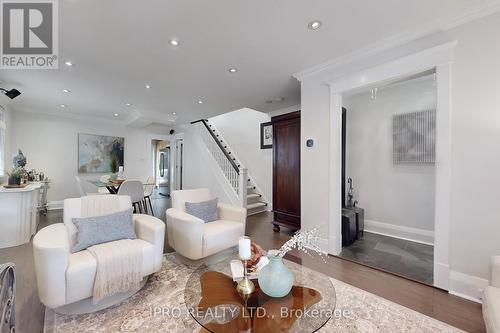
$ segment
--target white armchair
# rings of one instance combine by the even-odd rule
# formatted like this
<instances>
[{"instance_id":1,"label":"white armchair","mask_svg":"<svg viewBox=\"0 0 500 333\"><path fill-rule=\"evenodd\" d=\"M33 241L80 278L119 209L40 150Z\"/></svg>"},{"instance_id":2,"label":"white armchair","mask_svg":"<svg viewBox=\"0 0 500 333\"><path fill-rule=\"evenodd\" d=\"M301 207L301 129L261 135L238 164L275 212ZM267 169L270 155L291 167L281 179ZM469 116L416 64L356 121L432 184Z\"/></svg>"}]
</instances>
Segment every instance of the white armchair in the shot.
<instances>
[{"instance_id":1,"label":"white armchair","mask_svg":"<svg viewBox=\"0 0 500 333\"><path fill-rule=\"evenodd\" d=\"M246 218L246 209L222 203L218 203L218 220L206 223L202 220L186 213L185 202L200 202L212 199L208 189L196 189L192 190L173 191L171 194L172 207L166 211L167 219L167 235L170 246L176 250L179 254L192 260L196 260L207 257L221 251L237 245L239 238L245 234Z\"/></svg>"},{"instance_id":2,"label":"white armchair","mask_svg":"<svg viewBox=\"0 0 500 333\"><path fill-rule=\"evenodd\" d=\"M33 243L35 269L40 299L42 303L60 313L83 313L96 311L119 302L135 293L138 289L130 292L111 296L94 305L92 301L93 287L98 263L88 250L71 253L70 248L77 231L71 220L76 217L87 217L104 215L124 210L131 207L130 197L114 195L91 196L92 205L82 205L82 198L68 199L64 200L64 223L53 224L42 229L34 236ZM162 265L165 225L163 221L148 215L134 214L134 221L137 238L133 242L139 242L143 249L143 258L142 275L145 277L160 270Z\"/></svg>"},{"instance_id":3,"label":"white armchair","mask_svg":"<svg viewBox=\"0 0 500 333\"><path fill-rule=\"evenodd\" d=\"M500 256L493 256L491 259L491 272L490 285L484 290L483 301L483 315L486 327L487 333L500 333Z\"/></svg>"}]
</instances>

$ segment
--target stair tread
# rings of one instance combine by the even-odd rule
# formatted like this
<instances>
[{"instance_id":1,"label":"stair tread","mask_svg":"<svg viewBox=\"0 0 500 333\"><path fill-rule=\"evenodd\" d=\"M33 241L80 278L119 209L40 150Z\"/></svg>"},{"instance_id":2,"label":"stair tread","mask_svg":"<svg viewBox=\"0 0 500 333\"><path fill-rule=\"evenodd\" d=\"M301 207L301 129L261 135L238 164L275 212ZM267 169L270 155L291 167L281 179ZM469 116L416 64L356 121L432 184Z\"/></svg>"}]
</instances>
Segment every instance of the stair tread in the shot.
<instances>
[{"instance_id":1,"label":"stair tread","mask_svg":"<svg viewBox=\"0 0 500 333\"><path fill-rule=\"evenodd\" d=\"M251 209L267 206L267 204L263 202L257 202L259 203L255 203L249 204L247 205L247 209Z\"/></svg>"},{"instance_id":2,"label":"stair tread","mask_svg":"<svg viewBox=\"0 0 500 333\"><path fill-rule=\"evenodd\" d=\"M247 194L247 198L258 198L262 196L259 194L253 193L251 194Z\"/></svg>"}]
</instances>

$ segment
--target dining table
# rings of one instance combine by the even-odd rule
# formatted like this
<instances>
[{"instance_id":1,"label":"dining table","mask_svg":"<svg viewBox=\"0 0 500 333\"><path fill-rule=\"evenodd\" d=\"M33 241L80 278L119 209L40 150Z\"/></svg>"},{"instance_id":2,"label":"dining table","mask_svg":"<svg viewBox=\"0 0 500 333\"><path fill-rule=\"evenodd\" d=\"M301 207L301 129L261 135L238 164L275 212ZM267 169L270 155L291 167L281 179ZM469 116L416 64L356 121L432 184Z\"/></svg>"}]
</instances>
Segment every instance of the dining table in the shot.
<instances>
[{"instance_id":1,"label":"dining table","mask_svg":"<svg viewBox=\"0 0 500 333\"><path fill-rule=\"evenodd\" d=\"M104 182L102 180L96 179L98 180L89 179L88 182L99 188L106 188L109 192L111 194L117 194L120 187L123 182L116 182L112 181ZM155 186L157 184L146 182L142 182L144 186L151 185L151 186Z\"/></svg>"}]
</instances>

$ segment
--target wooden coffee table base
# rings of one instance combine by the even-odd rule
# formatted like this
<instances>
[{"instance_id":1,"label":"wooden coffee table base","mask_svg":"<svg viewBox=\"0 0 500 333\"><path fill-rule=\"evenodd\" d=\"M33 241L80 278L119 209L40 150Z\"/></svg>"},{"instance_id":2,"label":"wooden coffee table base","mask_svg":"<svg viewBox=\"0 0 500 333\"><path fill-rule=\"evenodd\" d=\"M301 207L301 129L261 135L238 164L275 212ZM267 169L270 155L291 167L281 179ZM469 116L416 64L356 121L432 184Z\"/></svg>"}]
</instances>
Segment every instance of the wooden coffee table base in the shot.
<instances>
[{"instance_id":1,"label":"wooden coffee table base","mask_svg":"<svg viewBox=\"0 0 500 333\"><path fill-rule=\"evenodd\" d=\"M212 322L204 325L206 326L199 331L203 333L209 332L218 333L239 333L243 331L258 333L266 333L285 332L289 331L300 315L302 311L321 301L322 298L319 292L313 289L299 286L294 286L289 294L282 298L272 298L264 294L259 287L257 280L252 280L255 284L255 290L246 303L236 291L236 283L228 276L222 273L213 271L209 271L204 273L201 277L202 298L199 304L199 310L206 311L207 309L222 305L231 305L241 307L240 315L235 318L231 321L223 324ZM282 309L287 309L287 315L282 317Z\"/></svg>"}]
</instances>

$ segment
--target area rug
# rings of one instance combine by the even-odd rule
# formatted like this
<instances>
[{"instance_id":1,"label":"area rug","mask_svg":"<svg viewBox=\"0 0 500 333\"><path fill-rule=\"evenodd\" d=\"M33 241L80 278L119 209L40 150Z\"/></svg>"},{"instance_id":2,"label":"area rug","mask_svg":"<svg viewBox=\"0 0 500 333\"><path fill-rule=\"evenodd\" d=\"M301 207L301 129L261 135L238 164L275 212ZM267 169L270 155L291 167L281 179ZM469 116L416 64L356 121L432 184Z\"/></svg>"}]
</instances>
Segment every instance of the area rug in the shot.
<instances>
[{"instance_id":1,"label":"area rug","mask_svg":"<svg viewBox=\"0 0 500 333\"><path fill-rule=\"evenodd\" d=\"M171 333L200 332L200 326L188 315L184 300L184 288L187 280L195 268L176 262L174 255L167 255L164 259L162 270L150 277L143 289L127 300L113 307L95 313L82 315L60 315L49 309L47 310L44 331L45 333L118 332L158 332ZM345 312L349 315L332 317L328 322L319 332L327 333L334 332L365 332L369 333L410 332L464 332L458 329L439 321L337 280L331 279L335 287L337 300L336 310L340 313ZM159 309L184 309L182 313L172 312L158 317L157 311Z\"/></svg>"}]
</instances>

